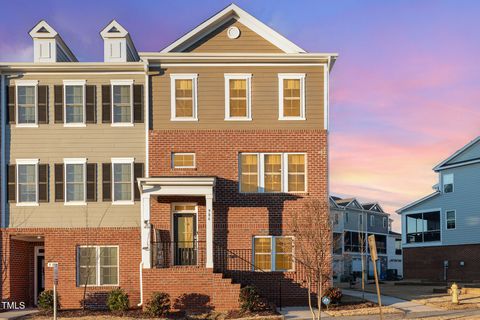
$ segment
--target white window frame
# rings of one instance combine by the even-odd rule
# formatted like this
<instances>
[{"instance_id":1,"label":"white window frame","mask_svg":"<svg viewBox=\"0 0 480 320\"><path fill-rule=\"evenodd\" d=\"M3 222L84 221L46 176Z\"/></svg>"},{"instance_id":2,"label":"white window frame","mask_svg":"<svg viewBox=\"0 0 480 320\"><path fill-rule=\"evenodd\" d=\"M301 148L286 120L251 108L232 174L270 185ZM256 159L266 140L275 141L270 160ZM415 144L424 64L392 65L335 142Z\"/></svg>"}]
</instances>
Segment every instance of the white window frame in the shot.
<instances>
[{"instance_id":1,"label":"white window frame","mask_svg":"<svg viewBox=\"0 0 480 320\"><path fill-rule=\"evenodd\" d=\"M196 154L193 152L172 152L171 155L171 168L174 169L189 169L196 168ZM174 161L174 155L193 155L193 166L175 166Z\"/></svg>"},{"instance_id":2,"label":"white window frame","mask_svg":"<svg viewBox=\"0 0 480 320\"><path fill-rule=\"evenodd\" d=\"M307 165L308 164L307 153L303 152L289 152L285 153L277 152L263 152L259 153L251 152L240 152L238 155L238 162L239 182L238 189L240 193L249 194L263 193L267 194L290 193L299 194L303 194L308 193L308 182L307 178L308 174ZM293 154L300 154L304 155L305 163L305 191L294 191L290 192L288 189L288 156ZM257 192L245 192L241 190L241 177L242 173L241 168L241 155L257 155L258 163L257 170L258 182L257 180L258 188ZM270 191L265 191L265 178L264 173L265 155L281 155L281 191L276 192Z\"/></svg>"},{"instance_id":3,"label":"white window frame","mask_svg":"<svg viewBox=\"0 0 480 320\"><path fill-rule=\"evenodd\" d=\"M456 228L456 210L446 210L445 213L445 226L446 230L455 230ZM453 212L454 214L454 218L453 220L455 224L455 227L453 228L449 228L448 225L448 221L450 221L453 219L448 219L448 212Z\"/></svg>"},{"instance_id":4,"label":"white window frame","mask_svg":"<svg viewBox=\"0 0 480 320\"><path fill-rule=\"evenodd\" d=\"M83 245L81 246L77 246L77 259L76 263L77 275L76 277L77 287L81 287L86 284L80 284L80 248L95 248L96 254L96 284L88 284L87 287L108 287L119 286L120 280L120 250L118 245ZM117 248L117 284L100 284L100 248Z\"/></svg>"},{"instance_id":5,"label":"white window frame","mask_svg":"<svg viewBox=\"0 0 480 320\"><path fill-rule=\"evenodd\" d=\"M64 80L63 83L63 109L64 127L86 127L86 80ZM83 122L79 123L67 123L66 104L66 87L69 86L83 86Z\"/></svg>"},{"instance_id":6,"label":"white window frame","mask_svg":"<svg viewBox=\"0 0 480 320\"><path fill-rule=\"evenodd\" d=\"M133 104L133 85L134 81L132 80L111 80L111 116L112 114L111 121L111 126L118 127L130 127L134 126L133 117L134 117ZM117 86L128 86L126 85L130 86L130 113L131 115L130 122L114 122L114 87Z\"/></svg>"},{"instance_id":7,"label":"white window frame","mask_svg":"<svg viewBox=\"0 0 480 320\"><path fill-rule=\"evenodd\" d=\"M295 270L295 240L294 236L253 236L252 241L252 263L253 261L252 271L256 272L260 270L256 270L255 265L255 239L258 238L270 238L271 240L271 269L269 270L265 270L263 271L278 272L294 272ZM277 270L275 269L276 257L276 250L275 246L276 242L276 238L291 238L292 240L292 269L284 270Z\"/></svg>"},{"instance_id":8,"label":"white window frame","mask_svg":"<svg viewBox=\"0 0 480 320\"><path fill-rule=\"evenodd\" d=\"M197 90L198 74L170 74L171 96L171 121L198 121L198 113L197 107L198 97ZM176 117L176 98L175 81L177 80L192 80L192 103L193 113L192 111L193 117Z\"/></svg>"},{"instance_id":9,"label":"white window frame","mask_svg":"<svg viewBox=\"0 0 480 320\"><path fill-rule=\"evenodd\" d=\"M442 193L453 193L455 189L454 184L454 175L453 173L449 173L447 174L443 174L442 177ZM446 177L450 177L451 176L452 191L450 192L445 192L445 184ZM451 183L446 183L449 184Z\"/></svg>"},{"instance_id":10,"label":"white window frame","mask_svg":"<svg viewBox=\"0 0 480 320\"><path fill-rule=\"evenodd\" d=\"M225 82L225 121L252 121L251 104L251 82L252 74L242 74L224 74ZM246 117L234 117L230 116L230 80L246 80L246 105L247 113Z\"/></svg>"},{"instance_id":11,"label":"white window frame","mask_svg":"<svg viewBox=\"0 0 480 320\"><path fill-rule=\"evenodd\" d=\"M134 158L111 158L111 162L112 164L111 168L112 172L111 171L112 183L112 205L133 205L134 203ZM131 200L115 200L115 174L114 176L115 170L115 164L130 164L131 168Z\"/></svg>"},{"instance_id":12,"label":"white window frame","mask_svg":"<svg viewBox=\"0 0 480 320\"><path fill-rule=\"evenodd\" d=\"M282 73L278 74L278 78L279 102L279 120L306 120L306 106L305 99L306 101L305 86L305 82L306 74L302 73ZM283 112L284 110L284 104L283 100L284 98L283 85L283 81L289 79L300 80L300 116L296 117L289 116L285 116Z\"/></svg>"},{"instance_id":13,"label":"white window frame","mask_svg":"<svg viewBox=\"0 0 480 320\"><path fill-rule=\"evenodd\" d=\"M38 206L39 204L39 184L38 177L39 173L38 171L39 159L17 159L15 160L16 166L15 170L16 172L16 206ZM18 172L20 164L21 165L35 165L35 170L36 200L33 202L20 202L19 191L19 177Z\"/></svg>"},{"instance_id":14,"label":"white window frame","mask_svg":"<svg viewBox=\"0 0 480 320\"><path fill-rule=\"evenodd\" d=\"M38 85L39 81L37 80L16 80L15 83L15 127L22 128L37 128L38 126ZM25 124L23 124L19 123L18 118L19 113L18 96L18 88L21 87L28 87L30 86L34 86L35 88L34 96L35 102L35 123Z\"/></svg>"},{"instance_id":15,"label":"white window frame","mask_svg":"<svg viewBox=\"0 0 480 320\"><path fill-rule=\"evenodd\" d=\"M87 159L85 158L64 158L64 205L74 206L77 205L86 205L86 192L87 194L86 185L86 169ZM67 201L67 165L71 165L69 164L82 164L83 166L83 173L84 197L83 201Z\"/></svg>"}]
</instances>

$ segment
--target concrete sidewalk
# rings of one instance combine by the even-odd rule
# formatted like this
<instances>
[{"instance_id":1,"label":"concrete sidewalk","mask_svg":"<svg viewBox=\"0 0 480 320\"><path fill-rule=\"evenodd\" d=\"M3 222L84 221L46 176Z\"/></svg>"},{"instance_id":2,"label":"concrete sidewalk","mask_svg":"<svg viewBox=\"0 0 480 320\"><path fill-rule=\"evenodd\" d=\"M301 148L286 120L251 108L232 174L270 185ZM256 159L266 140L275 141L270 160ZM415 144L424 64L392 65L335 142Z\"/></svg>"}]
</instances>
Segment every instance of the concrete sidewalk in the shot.
<instances>
[{"instance_id":1,"label":"concrete sidewalk","mask_svg":"<svg viewBox=\"0 0 480 320\"><path fill-rule=\"evenodd\" d=\"M32 315L39 312L37 309L25 309L23 310L15 310L3 312L0 313L0 320L12 320L22 318L28 315Z\"/></svg>"},{"instance_id":2,"label":"concrete sidewalk","mask_svg":"<svg viewBox=\"0 0 480 320\"><path fill-rule=\"evenodd\" d=\"M285 307L280 311L279 311L284 317L284 319L289 320L295 320L312 319L312 316L310 310L308 306L303 306L299 307ZM330 316L324 312L322 312L322 319L325 318L330 318ZM316 309L315 310L317 315L318 310Z\"/></svg>"}]
</instances>

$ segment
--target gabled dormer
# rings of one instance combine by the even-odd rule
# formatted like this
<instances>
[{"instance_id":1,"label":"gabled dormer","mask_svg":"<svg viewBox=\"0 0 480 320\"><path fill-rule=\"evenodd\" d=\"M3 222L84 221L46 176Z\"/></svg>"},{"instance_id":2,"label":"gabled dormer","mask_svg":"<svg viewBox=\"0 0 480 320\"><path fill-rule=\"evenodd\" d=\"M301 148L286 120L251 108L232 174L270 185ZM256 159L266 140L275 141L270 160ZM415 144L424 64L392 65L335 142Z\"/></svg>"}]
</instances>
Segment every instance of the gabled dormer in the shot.
<instances>
[{"instance_id":1,"label":"gabled dormer","mask_svg":"<svg viewBox=\"0 0 480 320\"><path fill-rule=\"evenodd\" d=\"M138 53L136 49L128 31L121 25L116 21L116 20L112 20L100 33L104 41L104 62L135 62L140 60Z\"/></svg>"},{"instance_id":2,"label":"gabled dormer","mask_svg":"<svg viewBox=\"0 0 480 320\"><path fill-rule=\"evenodd\" d=\"M78 60L62 39L59 33L44 20L43 20L38 23L30 30L29 35L32 37L34 45L34 63L44 62L46 63L61 62L77 62Z\"/></svg>"}]
</instances>

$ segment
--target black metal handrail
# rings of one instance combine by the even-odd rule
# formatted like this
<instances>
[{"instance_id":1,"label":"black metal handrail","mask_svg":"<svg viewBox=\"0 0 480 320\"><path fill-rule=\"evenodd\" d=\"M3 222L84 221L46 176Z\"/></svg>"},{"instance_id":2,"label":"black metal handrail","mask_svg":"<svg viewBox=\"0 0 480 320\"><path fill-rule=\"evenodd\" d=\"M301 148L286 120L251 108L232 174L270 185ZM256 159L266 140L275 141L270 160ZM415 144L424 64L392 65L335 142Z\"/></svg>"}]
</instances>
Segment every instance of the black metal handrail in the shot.
<instances>
[{"instance_id":1,"label":"black metal handrail","mask_svg":"<svg viewBox=\"0 0 480 320\"><path fill-rule=\"evenodd\" d=\"M205 256L206 252L205 241L199 241L196 240L192 241L152 241L153 253L153 265L158 268L168 268L174 266L198 266L200 267L205 265Z\"/></svg>"}]
</instances>

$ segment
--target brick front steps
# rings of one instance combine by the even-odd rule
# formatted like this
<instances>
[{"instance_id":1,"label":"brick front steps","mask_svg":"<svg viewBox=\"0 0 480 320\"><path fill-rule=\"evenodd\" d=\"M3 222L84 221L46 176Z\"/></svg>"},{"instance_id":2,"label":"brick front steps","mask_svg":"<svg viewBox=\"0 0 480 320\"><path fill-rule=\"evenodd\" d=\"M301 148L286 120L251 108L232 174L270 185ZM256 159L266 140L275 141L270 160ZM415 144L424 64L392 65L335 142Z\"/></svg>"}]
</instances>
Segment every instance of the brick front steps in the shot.
<instances>
[{"instance_id":1,"label":"brick front steps","mask_svg":"<svg viewBox=\"0 0 480 320\"><path fill-rule=\"evenodd\" d=\"M148 302L153 292L165 292L169 294L171 299L173 309L177 309L195 311L207 311L215 309L217 311L225 311L239 308L239 304L240 284L232 283L232 280L224 277L222 273L215 273L210 269L195 267L186 267L181 267L150 269L143 270L143 293L144 305Z\"/></svg>"}]
</instances>

